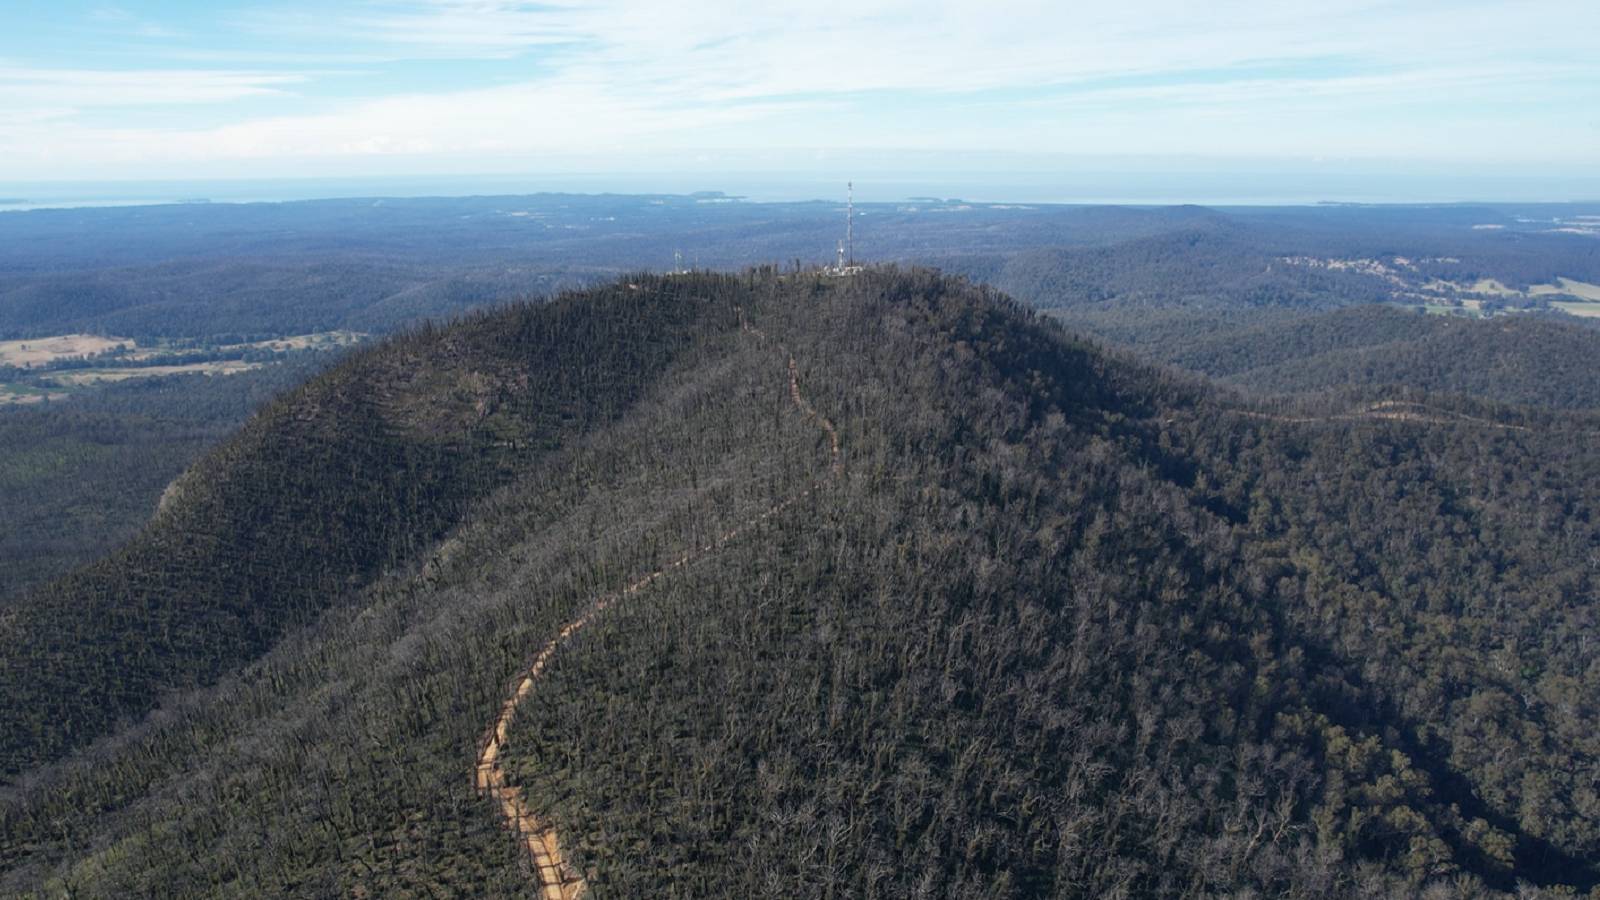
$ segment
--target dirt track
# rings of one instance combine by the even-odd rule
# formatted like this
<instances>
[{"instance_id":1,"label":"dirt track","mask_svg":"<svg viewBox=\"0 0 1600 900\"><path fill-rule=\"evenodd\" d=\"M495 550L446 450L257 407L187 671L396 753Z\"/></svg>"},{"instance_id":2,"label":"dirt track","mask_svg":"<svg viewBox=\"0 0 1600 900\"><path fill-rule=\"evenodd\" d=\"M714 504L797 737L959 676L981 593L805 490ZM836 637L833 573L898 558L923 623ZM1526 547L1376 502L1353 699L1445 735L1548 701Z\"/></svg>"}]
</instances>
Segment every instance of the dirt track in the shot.
<instances>
[{"instance_id":1,"label":"dirt track","mask_svg":"<svg viewBox=\"0 0 1600 900\"><path fill-rule=\"evenodd\" d=\"M702 546L688 551L667 565L636 580L618 592L597 598L576 618L564 625L541 649L521 675L490 726L476 764L475 785L479 792L494 802L506 824L525 849L539 883L539 895L547 900L571 900L585 893L586 883L563 855L559 837L552 825L529 811L520 787L508 784L500 762L512 724L521 703L533 692L549 663L566 640L612 606L643 590L657 579L708 556L755 525L774 516L803 499L842 471L839 435L833 423L815 409L800 391L797 362L780 343L776 350L787 357L790 396L796 407L829 435L831 463L826 476ZM747 323L739 311L741 330L767 344L767 335Z\"/></svg>"}]
</instances>

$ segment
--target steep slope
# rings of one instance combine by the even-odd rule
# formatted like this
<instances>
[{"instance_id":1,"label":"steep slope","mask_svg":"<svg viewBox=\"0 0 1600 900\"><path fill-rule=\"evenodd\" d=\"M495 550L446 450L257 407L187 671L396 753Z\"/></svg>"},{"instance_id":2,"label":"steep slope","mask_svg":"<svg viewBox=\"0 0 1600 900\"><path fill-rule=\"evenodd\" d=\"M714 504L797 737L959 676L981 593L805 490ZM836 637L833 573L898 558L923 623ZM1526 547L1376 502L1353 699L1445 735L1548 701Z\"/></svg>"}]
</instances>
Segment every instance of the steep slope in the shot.
<instances>
[{"instance_id":1,"label":"steep slope","mask_svg":"<svg viewBox=\"0 0 1600 900\"><path fill-rule=\"evenodd\" d=\"M526 369L564 372L578 388L600 394L639 387L641 400L587 433L562 425L587 407L560 407L571 392L535 393L550 414L527 442L540 450L507 463L514 475L468 512L465 524L434 551L367 587L347 590L312 626L293 629L267 656L211 689L171 698L142 726L95 745L61 766L26 774L9 796L3 819L5 886L29 885L56 869L67 884L106 893L345 892L364 883L389 896L428 883L469 893L521 894L528 882L493 816L471 789L471 761L504 679L525 665L532 650L595 595L632 573L650 571L683 547L789 495L829 465L812 427L792 413L785 367L741 333L735 301L759 300L742 280L723 278L647 282L482 319L524 354ZM385 380L385 393L406 410L430 409L434 392ZM655 375L622 350L673 349L676 360ZM446 355L473 331L469 328L416 336ZM694 325L693 341L674 342L674 321ZM269 832L272 853L244 850ZM89 833L110 855L81 852ZM189 516L180 506L168 514L177 523ZM349 365L328 380L352 377Z\"/></svg>"},{"instance_id":2,"label":"steep slope","mask_svg":"<svg viewBox=\"0 0 1600 900\"><path fill-rule=\"evenodd\" d=\"M1594 458L1515 430L1475 426L1465 417L1317 418L1298 424L1232 416L1202 398L1047 337L973 298L939 295L906 305L863 303L810 351L825 360L818 404L873 411L844 421L850 493L783 544L736 547L717 564L776 577L753 591L733 577L662 589L660 604L633 604L583 638L606 651L569 654L552 670L544 715L511 740L526 748L520 783L544 795L596 893L629 897L670 885L678 895L917 894L1028 896L1261 889L1314 897L1366 889L1415 890L1432 880L1593 884L1594 811L1553 798L1584 795L1594 706L1494 708L1496 744L1519 749L1550 784L1502 770L1481 755L1484 698L1512 690L1533 698L1549 662L1508 674L1490 650L1559 621L1542 640L1568 677L1583 678L1594 657L1585 646L1588 518L1552 519L1487 487L1530 468L1591 508ZM862 363L875 356L902 359L893 373ZM1378 500L1403 490L1412 501L1395 511ZM1469 567L1448 569L1480 554L1498 565ZM1431 585L1426 613L1415 580Z\"/></svg>"},{"instance_id":3,"label":"steep slope","mask_svg":"<svg viewBox=\"0 0 1600 900\"><path fill-rule=\"evenodd\" d=\"M636 304L613 316L510 315L476 319L442 334L424 329L359 356L271 406L178 482L175 500L144 532L111 556L38 591L8 611L0 660L0 691L13 701L0 708L0 773L9 776L103 733L123 716L143 714L165 690L206 683L253 657L387 568L405 563L455 522L467 503L501 483L516 466L621 412L705 326L696 304Z\"/></svg>"},{"instance_id":4,"label":"steep slope","mask_svg":"<svg viewBox=\"0 0 1600 900\"><path fill-rule=\"evenodd\" d=\"M874 271L853 279L762 273L642 279L545 307L513 309L373 351L318 384L357 384L494 474L432 509L443 523L290 626L254 662L219 673L215 685L171 697L146 720L20 777L0 805L0 891L526 896L537 883L524 832L507 833L498 803L509 789L559 844L565 873L597 896L1078 896L1258 893L1308 897L1511 891L1520 883L1593 888L1600 843L1595 771L1600 651L1592 642L1600 455L1591 451L1594 422L1420 398L1427 415L1364 415L1361 409L1243 410L1214 390L1099 351L988 291L921 272ZM517 436L462 444L476 423L427 372L444 358L461 372L573 372L567 397L625 397L573 426L542 401L521 407ZM493 728L502 793L480 796L485 731ZM671 349L651 368L612 348L660 342ZM176 528L202 507L177 506L151 529ZM291 399L318 428L338 419ZM836 426L836 448L809 409ZM284 430L271 412L251 427Z\"/></svg>"}]
</instances>

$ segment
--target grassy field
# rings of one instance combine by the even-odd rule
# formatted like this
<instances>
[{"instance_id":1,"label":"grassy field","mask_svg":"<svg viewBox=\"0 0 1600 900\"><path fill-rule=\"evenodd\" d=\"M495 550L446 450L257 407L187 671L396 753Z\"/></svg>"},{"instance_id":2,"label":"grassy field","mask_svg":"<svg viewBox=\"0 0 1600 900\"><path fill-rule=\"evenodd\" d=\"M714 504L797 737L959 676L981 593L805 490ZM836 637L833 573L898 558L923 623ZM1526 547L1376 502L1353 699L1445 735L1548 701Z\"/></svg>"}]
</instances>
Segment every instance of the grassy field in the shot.
<instances>
[{"instance_id":1,"label":"grassy field","mask_svg":"<svg viewBox=\"0 0 1600 900\"><path fill-rule=\"evenodd\" d=\"M273 352L285 352L309 349L326 350L350 346L367 337L364 333L340 330L289 336L250 342L219 345L216 349L223 351L248 350L261 350ZM176 352L181 352L182 348L171 346L165 343L145 344L138 352L127 354L126 358L132 360L144 360Z\"/></svg>"},{"instance_id":2,"label":"grassy field","mask_svg":"<svg viewBox=\"0 0 1600 900\"><path fill-rule=\"evenodd\" d=\"M62 386L79 386L138 378L180 374L227 375L258 368L263 364L233 360L196 363L183 365L134 367L124 368L94 368L68 371L49 375L47 381Z\"/></svg>"},{"instance_id":3,"label":"grassy field","mask_svg":"<svg viewBox=\"0 0 1600 900\"><path fill-rule=\"evenodd\" d=\"M1480 279L1469 287L1459 288L1466 292L1494 296L1521 297L1525 294L1507 286L1495 279Z\"/></svg>"},{"instance_id":4,"label":"grassy field","mask_svg":"<svg viewBox=\"0 0 1600 900\"><path fill-rule=\"evenodd\" d=\"M1558 285L1542 285L1534 286L1530 289L1530 293L1535 296L1549 294L1565 294L1578 297L1585 301L1600 303L1600 285L1577 281L1563 277L1558 279Z\"/></svg>"},{"instance_id":5,"label":"grassy field","mask_svg":"<svg viewBox=\"0 0 1600 900\"><path fill-rule=\"evenodd\" d=\"M1580 317L1600 317L1600 302L1572 301L1552 301L1551 306L1569 314Z\"/></svg>"},{"instance_id":6,"label":"grassy field","mask_svg":"<svg viewBox=\"0 0 1600 900\"><path fill-rule=\"evenodd\" d=\"M265 367L274 361L265 354L290 354L299 352L336 350L359 343L367 334L342 330L286 336L224 345L197 346L192 342L161 339L130 339L83 334L69 334L0 342L0 366L25 370L15 381L0 382L0 407L12 407L64 399L97 386L136 379L186 374L229 375ZM186 363L183 358L197 351L215 351L247 358Z\"/></svg>"},{"instance_id":7,"label":"grassy field","mask_svg":"<svg viewBox=\"0 0 1600 900\"><path fill-rule=\"evenodd\" d=\"M129 339L82 334L71 334L27 340L0 341L0 365L8 365L25 368L47 364L58 359L81 356L93 356L121 346L134 347L134 342Z\"/></svg>"},{"instance_id":8,"label":"grassy field","mask_svg":"<svg viewBox=\"0 0 1600 900\"><path fill-rule=\"evenodd\" d=\"M1496 279L1481 279L1469 286L1455 283L1435 280L1427 285L1424 290L1441 293L1476 294L1480 299L1461 298L1460 305L1425 303L1422 308L1428 314L1449 315L1482 315L1482 297L1496 297L1518 299L1546 299L1550 307L1574 316L1585 317L1600 317L1600 285L1560 277L1555 284L1530 285L1526 292L1511 288ZM1576 299L1554 299L1563 297Z\"/></svg>"},{"instance_id":9,"label":"grassy field","mask_svg":"<svg viewBox=\"0 0 1600 900\"><path fill-rule=\"evenodd\" d=\"M170 353L182 352L185 348L160 339L140 342L133 339L84 334L68 334L21 340L0 341L0 366L14 366L20 368L36 368L64 359L96 356L121 348L127 351L122 357L131 360L144 360ZM357 332L340 330L288 336L250 342L222 345L217 350L259 350L282 352L310 349L335 349L356 344L368 335Z\"/></svg>"},{"instance_id":10,"label":"grassy field","mask_svg":"<svg viewBox=\"0 0 1600 900\"><path fill-rule=\"evenodd\" d=\"M1512 286L1497 278L1479 278L1470 283L1423 275L1407 258L1394 257L1392 263L1381 259L1320 259L1312 257L1288 257L1285 262L1317 268L1364 273L1380 277L1403 289L1393 293L1392 301L1430 314L1478 317L1518 312L1514 307L1485 311L1484 302L1505 301L1511 306L1537 306L1525 301L1544 301L1551 308L1580 317L1600 317L1600 285L1558 276L1553 283L1529 285L1526 289Z\"/></svg>"},{"instance_id":11,"label":"grassy field","mask_svg":"<svg viewBox=\"0 0 1600 900\"><path fill-rule=\"evenodd\" d=\"M1573 296L1585 301L1600 302L1600 286L1563 277L1559 277L1554 284L1531 285L1526 292L1509 287L1496 279L1480 279L1468 288L1448 282L1434 282L1447 287L1453 287L1461 291L1489 296L1499 296L1519 298L1549 296Z\"/></svg>"}]
</instances>

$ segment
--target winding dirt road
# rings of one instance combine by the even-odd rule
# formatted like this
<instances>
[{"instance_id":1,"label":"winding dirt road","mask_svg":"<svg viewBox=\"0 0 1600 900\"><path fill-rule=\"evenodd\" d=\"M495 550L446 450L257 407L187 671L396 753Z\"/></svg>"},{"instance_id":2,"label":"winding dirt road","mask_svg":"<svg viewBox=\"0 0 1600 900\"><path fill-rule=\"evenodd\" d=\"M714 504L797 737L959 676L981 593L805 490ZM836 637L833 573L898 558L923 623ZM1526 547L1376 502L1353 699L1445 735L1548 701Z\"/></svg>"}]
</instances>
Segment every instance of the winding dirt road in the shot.
<instances>
[{"instance_id":1,"label":"winding dirt road","mask_svg":"<svg viewBox=\"0 0 1600 900\"><path fill-rule=\"evenodd\" d=\"M776 349L787 358L790 398L807 419L816 423L829 436L831 463L826 476L741 524L722 533L707 544L690 550L665 566L642 577L617 592L596 599L543 646L518 679L489 728L477 760L474 784L479 792L494 802L508 829L512 830L527 854L539 883L539 895L547 900L574 900L586 891L585 881L563 855L560 839L553 826L530 811L519 786L509 784L501 764L511 727L521 703L532 694L554 655L568 639L612 606L645 589L657 579L710 555L751 528L807 497L842 471L839 434L833 423L814 408L801 392L796 360L781 343ZM741 330L767 344L766 334L748 323L739 309Z\"/></svg>"}]
</instances>

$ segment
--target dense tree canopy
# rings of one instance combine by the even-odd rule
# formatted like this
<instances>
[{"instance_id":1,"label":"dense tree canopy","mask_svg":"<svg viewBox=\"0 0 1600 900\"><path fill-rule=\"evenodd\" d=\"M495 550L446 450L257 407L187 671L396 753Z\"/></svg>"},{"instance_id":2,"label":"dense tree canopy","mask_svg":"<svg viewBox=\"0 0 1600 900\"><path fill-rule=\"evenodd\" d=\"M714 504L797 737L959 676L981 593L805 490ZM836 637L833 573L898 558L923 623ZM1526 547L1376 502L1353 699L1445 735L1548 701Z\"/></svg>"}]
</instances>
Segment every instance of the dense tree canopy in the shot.
<instances>
[{"instance_id":1,"label":"dense tree canopy","mask_svg":"<svg viewBox=\"0 0 1600 900\"><path fill-rule=\"evenodd\" d=\"M759 522L728 545L640 591L566 645L508 742L508 765L534 807L558 826L596 896L1114 896L1118 895L1461 896L1600 884L1600 803L1595 776L1600 657L1594 634L1598 424L1585 418L1410 392L1251 407L1206 384L1093 346L998 294L925 271L875 270L848 280L764 269L737 276L631 276L606 289L409 333L356 356L272 405L182 479L178 498L120 553L39 590L3 621L9 785L0 806L0 889L175 894L518 895L529 884L516 847L471 785L476 748L514 673L581 608L737 523ZM826 439L792 405L783 345L810 400L840 427L844 472L769 519L758 514L815 481L830 463Z\"/></svg>"}]
</instances>

